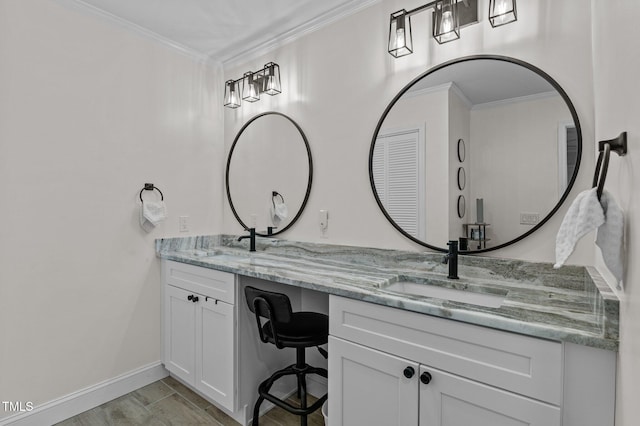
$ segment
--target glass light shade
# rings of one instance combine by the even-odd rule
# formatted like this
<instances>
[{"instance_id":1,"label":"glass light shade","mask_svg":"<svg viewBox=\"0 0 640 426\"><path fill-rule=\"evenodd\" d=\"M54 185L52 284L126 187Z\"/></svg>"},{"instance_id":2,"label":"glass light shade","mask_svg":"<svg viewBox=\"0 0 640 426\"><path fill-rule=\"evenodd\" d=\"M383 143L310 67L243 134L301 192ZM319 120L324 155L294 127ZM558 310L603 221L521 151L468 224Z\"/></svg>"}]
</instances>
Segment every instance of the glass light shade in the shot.
<instances>
[{"instance_id":1,"label":"glass light shade","mask_svg":"<svg viewBox=\"0 0 640 426\"><path fill-rule=\"evenodd\" d=\"M433 36L439 44L441 44L461 38L460 36L459 18L457 4L456 0L443 0L436 3L433 15L434 19L433 26Z\"/></svg>"},{"instance_id":2,"label":"glass light shade","mask_svg":"<svg viewBox=\"0 0 640 426\"><path fill-rule=\"evenodd\" d=\"M225 84L225 89L224 106L231 108L236 108L240 107L241 103L239 89L238 85L238 81L228 80Z\"/></svg>"},{"instance_id":3,"label":"glass light shade","mask_svg":"<svg viewBox=\"0 0 640 426\"><path fill-rule=\"evenodd\" d=\"M388 52L393 56L397 58L403 56L413 53L412 38L410 17L406 16L406 10L403 9L390 15L390 22L389 39Z\"/></svg>"},{"instance_id":4,"label":"glass light shade","mask_svg":"<svg viewBox=\"0 0 640 426\"><path fill-rule=\"evenodd\" d=\"M517 20L516 4L516 0L490 0L489 9L489 20L493 28L513 22Z\"/></svg>"},{"instance_id":5,"label":"glass light shade","mask_svg":"<svg viewBox=\"0 0 640 426\"><path fill-rule=\"evenodd\" d=\"M246 72L243 77L242 99L248 102L255 102L260 100L260 88L256 79L254 79L254 74L251 72Z\"/></svg>"},{"instance_id":6,"label":"glass light shade","mask_svg":"<svg viewBox=\"0 0 640 426\"><path fill-rule=\"evenodd\" d=\"M279 67L277 63L270 62L265 65L264 70L264 77L263 84L264 92L270 95L275 95L281 93L281 85Z\"/></svg>"}]
</instances>

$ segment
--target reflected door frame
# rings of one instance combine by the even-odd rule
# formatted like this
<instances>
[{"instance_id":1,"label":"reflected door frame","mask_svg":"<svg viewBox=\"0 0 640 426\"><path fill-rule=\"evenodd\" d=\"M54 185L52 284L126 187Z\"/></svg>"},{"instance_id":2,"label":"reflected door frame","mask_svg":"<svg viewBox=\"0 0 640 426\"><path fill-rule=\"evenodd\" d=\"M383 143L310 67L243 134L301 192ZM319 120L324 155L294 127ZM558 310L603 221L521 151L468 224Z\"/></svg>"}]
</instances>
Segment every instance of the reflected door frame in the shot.
<instances>
[{"instance_id":1,"label":"reflected door frame","mask_svg":"<svg viewBox=\"0 0 640 426\"><path fill-rule=\"evenodd\" d=\"M558 123L558 195L563 194L568 186L568 182L569 176L567 168L568 155L567 152L567 133L570 128L576 128L574 121L562 121Z\"/></svg>"}]
</instances>

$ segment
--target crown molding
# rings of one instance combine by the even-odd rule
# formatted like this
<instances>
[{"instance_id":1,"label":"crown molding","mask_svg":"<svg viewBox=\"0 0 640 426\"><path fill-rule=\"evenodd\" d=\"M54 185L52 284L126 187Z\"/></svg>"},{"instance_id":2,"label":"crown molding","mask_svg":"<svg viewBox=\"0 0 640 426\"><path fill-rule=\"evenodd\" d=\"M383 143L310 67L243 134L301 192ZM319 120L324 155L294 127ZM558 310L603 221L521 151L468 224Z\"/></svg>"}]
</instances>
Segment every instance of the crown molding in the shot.
<instances>
[{"instance_id":1,"label":"crown molding","mask_svg":"<svg viewBox=\"0 0 640 426\"><path fill-rule=\"evenodd\" d=\"M292 42L306 35L316 31L330 24L345 18L375 4L382 0L352 0L302 24L278 36L263 41L256 45L247 48L238 52L236 47L233 51L231 49L216 55L223 65L223 69L228 69L246 62L254 58L261 56L282 46Z\"/></svg>"},{"instance_id":2,"label":"crown molding","mask_svg":"<svg viewBox=\"0 0 640 426\"><path fill-rule=\"evenodd\" d=\"M406 92L403 96L403 98L408 98L446 91L450 91L454 92L467 107L468 109L472 109L473 105L471 102L462 91L455 83L451 82L447 82L442 84L430 87L414 90L410 90Z\"/></svg>"},{"instance_id":3,"label":"crown molding","mask_svg":"<svg viewBox=\"0 0 640 426\"><path fill-rule=\"evenodd\" d=\"M59 3L66 6L76 8L110 22L122 28L128 29L145 38L150 39L168 47L188 57L205 62L209 62L211 58L207 55L167 38L139 25L96 7L82 0L55 0Z\"/></svg>"},{"instance_id":4,"label":"crown molding","mask_svg":"<svg viewBox=\"0 0 640 426\"><path fill-rule=\"evenodd\" d=\"M550 92L545 92L528 95L506 99L503 99L474 105L472 108L474 110L497 107L499 106L522 102L532 101L546 98L550 98L556 96L561 96L555 91L548 91Z\"/></svg>"}]
</instances>

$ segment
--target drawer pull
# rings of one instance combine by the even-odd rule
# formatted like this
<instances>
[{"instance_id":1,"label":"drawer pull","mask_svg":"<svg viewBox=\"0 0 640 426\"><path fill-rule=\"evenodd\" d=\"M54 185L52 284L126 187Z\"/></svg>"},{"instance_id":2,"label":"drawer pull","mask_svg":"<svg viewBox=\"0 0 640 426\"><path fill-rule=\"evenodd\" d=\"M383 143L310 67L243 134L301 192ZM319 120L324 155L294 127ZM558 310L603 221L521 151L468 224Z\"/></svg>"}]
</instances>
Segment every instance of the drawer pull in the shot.
<instances>
[{"instance_id":1,"label":"drawer pull","mask_svg":"<svg viewBox=\"0 0 640 426\"><path fill-rule=\"evenodd\" d=\"M192 302L195 303L199 301L199 297L197 296L193 296Z\"/></svg>"},{"instance_id":2,"label":"drawer pull","mask_svg":"<svg viewBox=\"0 0 640 426\"><path fill-rule=\"evenodd\" d=\"M187 300L192 301L194 297L194 295L189 295L187 298Z\"/></svg>"},{"instance_id":3,"label":"drawer pull","mask_svg":"<svg viewBox=\"0 0 640 426\"><path fill-rule=\"evenodd\" d=\"M423 372L420 377L420 381L424 384L428 384L430 383L432 379L432 375L428 372Z\"/></svg>"},{"instance_id":4,"label":"drawer pull","mask_svg":"<svg viewBox=\"0 0 640 426\"><path fill-rule=\"evenodd\" d=\"M409 366L405 368L403 372L404 376L409 379L413 377L415 373L415 371L413 367Z\"/></svg>"}]
</instances>

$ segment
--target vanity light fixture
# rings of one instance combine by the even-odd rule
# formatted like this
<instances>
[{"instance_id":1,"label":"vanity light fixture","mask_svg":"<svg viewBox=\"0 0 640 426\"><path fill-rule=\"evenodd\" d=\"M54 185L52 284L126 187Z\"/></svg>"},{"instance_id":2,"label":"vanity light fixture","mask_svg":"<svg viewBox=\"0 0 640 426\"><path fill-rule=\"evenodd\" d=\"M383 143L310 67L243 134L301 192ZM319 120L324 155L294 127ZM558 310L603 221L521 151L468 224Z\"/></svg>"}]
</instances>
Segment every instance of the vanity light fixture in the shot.
<instances>
[{"instance_id":1,"label":"vanity light fixture","mask_svg":"<svg viewBox=\"0 0 640 426\"><path fill-rule=\"evenodd\" d=\"M411 22L406 10L404 9L391 14L389 37L389 46L388 50L391 55L395 57L403 56L413 52L411 29Z\"/></svg>"},{"instance_id":2,"label":"vanity light fixture","mask_svg":"<svg viewBox=\"0 0 640 426\"><path fill-rule=\"evenodd\" d=\"M240 96L238 88L238 81L228 80L225 84L225 91L224 106L231 108L236 108L240 107Z\"/></svg>"},{"instance_id":3,"label":"vanity light fixture","mask_svg":"<svg viewBox=\"0 0 640 426\"><path fill-rule=\"evenodd\" d=\"M242 97L243 100L249 102L255 102L260 100L260 94L259 79L254 77L254 73L249 71L244 74L242 82L243 82Z\"/></svg>"},{"instance_id":4,"label":"vanity light fixture","mask_svg":"<svg viewBox=\"0 0 640 426\"><path fill-rule=\"evenodd\" d=\"M513 22L517 20L516 4L516 0L490 0L489 11L489 20L493 28Z\"/></svg>"},{"instance_id":5,"label":"vanity light fixture","mask_svg":"<svg viewBox=\"0 0 640 426\"><path fill-rule=\"evenodd\" d=\"M225 91L224 106L231 108L237 108L241 106L241 99L248 102L255 102L259 100L262 92L272 96L281 93L281 86L279 65L273 62L268 62L263 69L253 72L251 71L245 72L241 78L236 80L229 80L225 82ZM240 83L242 83L242 93L240 93Z\"/></svg>"},{"instance_id":6,"label":"vanity light fixture","mask_svg":"<svg viewBox=\"0 0 640 426\"><path fill-rule=\"evenodd\" d=\"M455 0L443 0L438 3L437 2L434 8L433 19L433 38L440 44L455 40L460 38L460 27L459 23L457 1Z\"/></svg>"},{"instance_id":7,"label":"vanity light fixture","mask_svg":"<svg viewBox=\"0 0 640 426\"><path fill-rule=\"evenodd\" d=\"M388 50L391 55L397 58L413 53L413 49L410 16L433 8L432 21L432 34L434 39L441 44L460 38L460 28L477 23L478 19L478 0L436 0L407 11L403 9L391 14L390 19L389 41ZM489 11L489 21L494 28L517 20L516 9L516 0L490 0Z\"/></svg>"}]
</instances>

